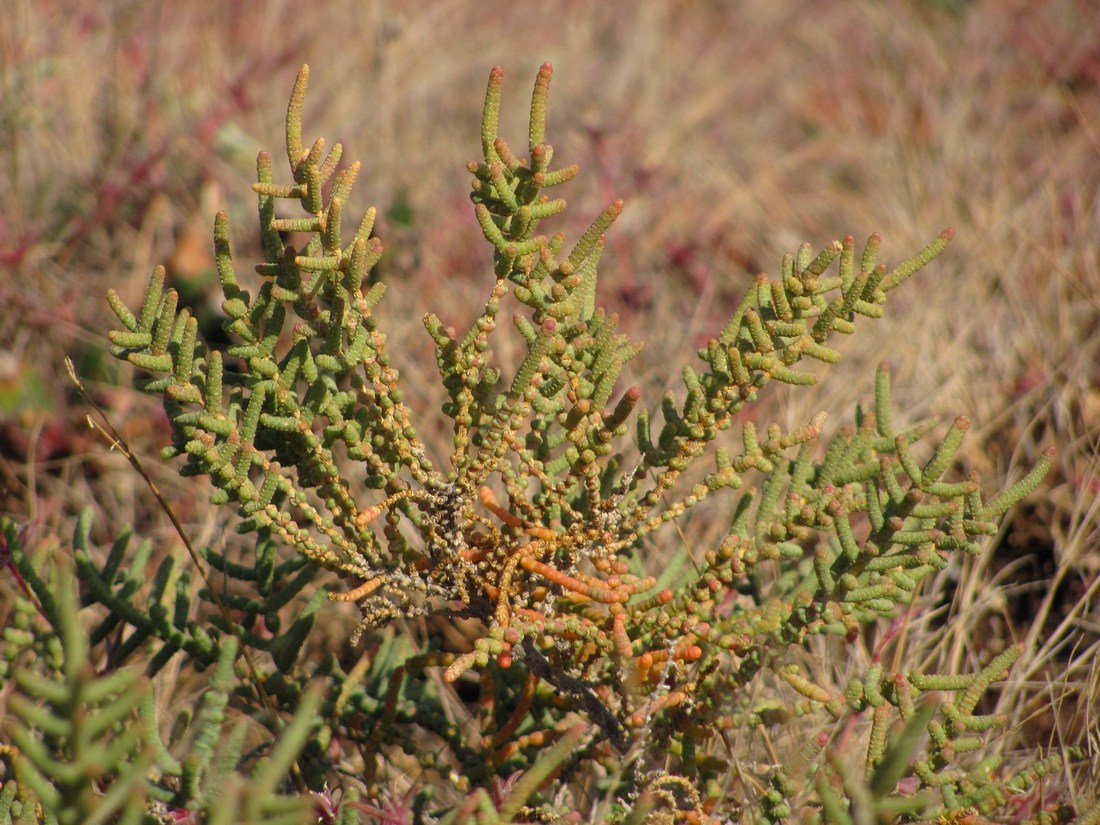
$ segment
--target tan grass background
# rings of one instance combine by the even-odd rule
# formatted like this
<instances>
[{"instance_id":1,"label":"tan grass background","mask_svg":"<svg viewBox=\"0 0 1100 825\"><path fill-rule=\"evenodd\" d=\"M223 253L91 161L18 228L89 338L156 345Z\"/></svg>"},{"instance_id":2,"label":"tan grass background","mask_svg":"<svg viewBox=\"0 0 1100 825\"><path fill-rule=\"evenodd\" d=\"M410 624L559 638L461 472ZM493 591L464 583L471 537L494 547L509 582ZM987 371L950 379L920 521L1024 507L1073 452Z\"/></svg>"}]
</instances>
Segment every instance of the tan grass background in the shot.
<instances>
[{"instance_id":1,"label":"tan grass background","mask_svg":"<svg viewBox=\"0 0 1100 825\"><path fill-rule=\"evenodd\" d=\"M826 408L837 426L872 389L874 364L893 363L898 417L971 416L961 469L979 468L989 489L1022 473L1048 443L1059 448L1058 468L983 558L954 572L949 610L962 616L929 660L965 670L1018 638L1030 648L1002 697L1019 734L1008 745L1084 743L1100 705L1098 640L1100 362L1100 4L1086 0L749 0L745 2L350 2L173 2L6 0L0 27L0 506L48 534L64 534L76 508L95 502L105 536L112 523L135 521L168 537L138 479L82 425L85 410L65 379L61 358L71 354L120 425L151 458L166 435L156 404L124 389L128 380L102 356L110 317L102 294L114 285L135 305L154 264L168 261L172 278L200 304L214 300L208 236L214 210L230 211L238 259L255 259L253 163L257 148L280 149L284 104L299 63L312 64L306 133L343 141L347 156L363 160L356 209L377 204L388 253L380 268L391 287L381 313L412 392L433 421L435 368L419 318L430 308L459 324L486 293L489 254L470 213L464 164L476 155L483 83L493 63L506 66L503 133L522 141L530 83L541 61L555 64L548 135L560 160L581 163L583 177L566 191L574 234L613 197L625 197L628 209L608 241L601 296L647 346L634 371L649 390L671 385L695 346L719 330L749 280L806 239L817 248L837 237L882 232L884 260L899 261L949 224L958 232L947 252L897 295L882 322L843 344L845 360L815 392L775 393L767 410L788 425ZM156 474L203 537L215 525L190 487L158 467Z\"/></svg>"}]
</instances>

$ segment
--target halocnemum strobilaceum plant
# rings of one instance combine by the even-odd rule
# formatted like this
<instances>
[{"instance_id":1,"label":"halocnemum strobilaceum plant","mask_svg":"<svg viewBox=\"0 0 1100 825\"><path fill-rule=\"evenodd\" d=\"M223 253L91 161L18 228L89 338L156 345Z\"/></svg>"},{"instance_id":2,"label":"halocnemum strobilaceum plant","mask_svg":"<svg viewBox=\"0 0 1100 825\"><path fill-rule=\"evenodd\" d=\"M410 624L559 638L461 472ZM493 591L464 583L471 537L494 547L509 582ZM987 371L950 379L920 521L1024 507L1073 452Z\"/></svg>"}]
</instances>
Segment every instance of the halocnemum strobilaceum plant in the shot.
<instances>
[{"instance_id":1,"label":"halocnemum strobilaceum plant","mask_svg":"<svg viewBox=\"0 0 1100 825\"><path fill-rule=\"evenodd\" d=\"M618 376L639 349L598 304L597 269L607 232L624 206L611 203L574 244L543 229L566 205L548 194L577 174L577 166L557 166L544 132L551 67L537 72L525 157L496 133L504 72L490 74L482 125L482 160L469 165L475 214L495 257L483 310L464 332L426 315L453 433L445 463L434 465L404 398L379 317L385 287L370 277L383 252L371 209L352 231L345 229L346 205L360 165L343 163L340 145L303 144L301 118L309 70L301 69L288 109L286 137L291 183L278 183L267 152L257 159L260 227L265 255L253 295L232 258L225 213L215 218L215 247L230 345L220 352L199 341L196 321L157 269L136 315L112 292L114 354L140 369L139 388L162 396L185 474L208 476L214 504L233 506L255 547L237 558L208 547L198 553L228 583L192 594L189 579L146 596L126 585L119 563L78 555L78 574L112 620L142 635L125 654L152 645L151 673L177 655L197 669L240 655L235 700L276 734L313 681L325 696L291 774L299 793L322 794L331 817L354 822L357 812L400 821L777 821L793 813L838 822L993 811L1049 763L1010 778L993 772L989 759L966 759L999 718L978 711L983 694L1021 652L1014 647L969 676L888 669L878 657L840 683L812 664L813 639L833 637L836 652L862 643L861 629L896 615L955 553L975 553L1008 508L1040 482L1051 457L992 501L983 499L977 479L946 476L969 423L960 416L937 438L930 422L899 428L891 421L889 369L878 371L872 406L857 410L855 424L821 445L821 417L789 431L737 416L772 381L808 386L817 380L799 362L839 360L832 340L883 314L887 296L946 248L950 229L896 267L880 263L877 234L859 250L851 237L785 257L778 277L757 276L726 324L681 372L682 388L652 405ZM324 595L359 606L360 620L342 656L318 654L310 631ZM680 546L673 522L704 501L727 525L720 539L691 555ZM501 322L514 326L526 348L518 363L503 363L493 348ZM758 732L795 732L799 744L781 759ZM196 791L163 804L199 811L209 798ZM280 217L279 201L299 204L302 217Z\"/></svg>"}]
</instances>

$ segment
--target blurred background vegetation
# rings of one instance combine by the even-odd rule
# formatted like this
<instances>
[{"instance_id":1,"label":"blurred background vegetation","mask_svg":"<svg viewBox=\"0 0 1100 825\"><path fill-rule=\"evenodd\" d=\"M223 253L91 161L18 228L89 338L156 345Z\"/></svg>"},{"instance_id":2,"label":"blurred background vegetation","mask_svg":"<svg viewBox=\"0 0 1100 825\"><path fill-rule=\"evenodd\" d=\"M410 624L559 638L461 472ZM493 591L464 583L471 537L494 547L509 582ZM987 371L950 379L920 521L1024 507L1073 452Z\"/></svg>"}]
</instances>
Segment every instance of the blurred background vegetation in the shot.
<instances>
[{"instance_id":1,"label":"blurred background vegetation","mask_svg":"<svg viewBox=\"0 0 1100 825\"><path fill-rule=\"evenodd\" d=\"M824 408L838 427L857 399L870 396L875 362L892 361L898 419L965 413L976 423L963 446L965 469L979 469L992 490L999 478L1017 478L1049 443L1060 450L1056 472L1014 516L986 555L961 566L937 608L950 618L938 652L961 670L975 670L1015 640L1030 643L1001 699L1014 728L1005 748L1084 743L1099 709L1100 468L1100 5L1088 0L771 0L647 3L331 0L324 3L5 0L0 31L0 506L43 539L71 534L73 513L94 503L102 539L127 522L168 545L179 543L140 479L83 421L87 411L65 375L62 358L69 354L200 543L213 541L225 518L204 505L206 492L153 460L168 431L155 399L139 397L106 354L107 286L136 306L153 265L166 262L171 281L214 333L220 310L211 246L213 212L228 210L240 272L259 256L252 185L256 151L280 148L285 99L301 62L313 67L305 136L327 135L364 164L353 212L376 204L387 252L378 271L391 287L380 313L411 401L423 412L422 434L445 433L430 340L419 322L428 309L459 325L475 315L490 283L490 252L471 213L465 162L476 156L484 79L495 62L507 69L501 134L524 135L525 101L536 69L546 59L555 64L548 134L560 162L579 162L583 175L567 188L572 236L614 196L628 203L604 256L601 298L647 348L631 367L652 405L701 341L715 334L752 278L807 239L817 248L844 234L883 233L885 261L898 261L950 224L958 231L948 251L892 303L890 318L843 347L844 360L815 392L773 391L754 415L791 425ZM0 623L14 582L0 571Z\"/></svg>"}]
</instances>

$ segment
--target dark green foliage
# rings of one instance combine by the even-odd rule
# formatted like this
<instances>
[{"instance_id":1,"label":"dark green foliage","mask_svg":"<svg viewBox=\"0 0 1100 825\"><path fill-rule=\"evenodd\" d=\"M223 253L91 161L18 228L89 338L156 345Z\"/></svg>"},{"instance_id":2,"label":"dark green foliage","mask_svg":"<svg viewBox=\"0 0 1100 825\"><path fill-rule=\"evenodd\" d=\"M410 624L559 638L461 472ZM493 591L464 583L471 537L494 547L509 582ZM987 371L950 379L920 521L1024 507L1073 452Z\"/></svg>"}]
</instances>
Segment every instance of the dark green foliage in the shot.
<instances>
[{"instance_id":1,"label":"dark green foliage","mask_svg":"<svg viewBox=\"0 0 1100 825\"><path fill-rule=\"evenodd\" d=\"M877 234L859 252L852 237L785 257L778 278L757 277L724 327L681 372L682 389L648 410L637 387L617 387L623 368L640 350L598 304L597 264L622 202L611 203L572 246L539 228L566 207L546 191L573 178L577 167L555 168L544 125L551 71L546 63L536 78L525 158L496 133L504 72L491 72L482 122L482 160L471 164L475 218L494 251L493 282L481 313L464 333L426 315L453 432L447 467L434 467L416 429L376 315L385 288L370 273L383 254L370 209L345 244L345 208L360 165L342 166L342 147L301 138L307 69L300 72L287 114L286 143L292 184L278 184L267 152L257 162L260 229L265 255L255 296L243 287L233 262L225 213L215 219L214 242L230 346L210 350L158 268L136 315L112 291L113 354L140 369L139 388L162 397L174 438L164 457L185 459L180 472L209 478L212 503L233 505L247 549L195 550L192 569L163 553L150 578L151 547L123 532L104 556L88 545L89 516L80 521L74 543L83 604L95 615L91 643L106 648L110 670L137 660L151 677L172 663L189 677L207 673L194 717L182 716L164 741L146 681L108 683L124 710L144 722L112 740L130 769L110 774L133 810L204 811L211 822L424 821L493 823L555 821L570 812L593 821L646 822L804 819L840 823L989 814L1056 765L1053 756L1006 780L983 749L1003 718L978 706L1022 651L1015 646L973 675L888 671L878 657L840 691L822 679L807 652L825 647L840 655L868 628L899 615L956 553L977 554L1006 511L1041 482L1053 453L1007 490L986 502L976 477L952 481L953 460L970 422L892 424L889 368L879 369L873 403L822 445L823 416L788 431L738 415L772 380L803 386L818 380L802 361L837 362L832 340L883 314L887 296L947 247L950 229L896 267L880 263ZM74 651L49 641L74 622L21 548L12 557L37 600L44 624L25 609L12 637L40 656L38 667L66 673ZM724 508L725 533L698 558L676 548L674 522L704 504ZM339 651L325 648L315 628L327 598L358 604L361 623ZM492 344L509 293L520 311L511 320L527 348L516 364L499 363ZM804 746L790 762L733 749L772 731L794 731ZM19 776L19 790L50 801L48 786ZM293 201L305 216L280 218L279 200ZM301 249L283 243L288 232L308 237ZM44 737L58 710L42 717Z\"/></svg>"},{"instance_id":2,"label":"dark green foliage","mask_svg":"<svg viewBox=\"0 0 1100 825\"><path fill-rule=\"evenodd\" d=\"M23 661L12 673L13 691L6 705L13 717L0 723L0 742L10 743L2 753L16 776L0 793L0 823L31 822L83 825L98 823L156 823L176 821L189 811L211 823L303 823L313 802L307 797L284 794L290 768L314 732L321 696L317 690L305 691L279 705L285 717L269 756L258 760L243 757L244 718L232 725L225 709L242 684L235 672L239 646L235 636L227 634L215 648L212 676L191 713L180 714L168 742L162 741L153 689L141 668L101 659L104 622L93 633L91 649L79 608L72 572L64 561L50 566L50 576L41 576L9 519L0 518L8 552L28 585L26 602L37 614L28 631L38 642L19 646ZM128 558L129 531L123 530L100 570L88 565L90 512L79 519L73 542L84 583L112 579L120 568L137 571L127 579L136 582L142 567L128 564L148 558L147 545ZM119 647L130 657L140 648L149 662L158 662L163 624L134 607L134 588L124 585L110 597L127 610L112 616L121 627L129 616L139 617ZM160 595L166 589L157 576L151 589ZM50 656L26 655L36 648L53 652ZM197 667L207 660L195 654Z\"/></svg>"},{"instance_id":3,"label":"dark green foliage","mask_svg":"<svg viewBox=\"0 0 1100 825\"><path fill-rule=\"evenodd\" d=\"M60 565L49 588L35 589L41 604L50 604L46 613L61 645L60 668L44 672L35 668L18 668L13 675L16 690L6 704L13 718L4 737L17 750L11 762L20 791L22 813L15 821L36 821L27 817L37 801L57 825L93 825L110 822L141 823L145 798L145 772L154 760L137 719L137 706L149 688L138 670L126 669L98 675L90 659L83 629L78 618L71 571ZM16 556L20 551L10 544L14 535L8 534L9 547Z\"/></svg>"}]
</instances>

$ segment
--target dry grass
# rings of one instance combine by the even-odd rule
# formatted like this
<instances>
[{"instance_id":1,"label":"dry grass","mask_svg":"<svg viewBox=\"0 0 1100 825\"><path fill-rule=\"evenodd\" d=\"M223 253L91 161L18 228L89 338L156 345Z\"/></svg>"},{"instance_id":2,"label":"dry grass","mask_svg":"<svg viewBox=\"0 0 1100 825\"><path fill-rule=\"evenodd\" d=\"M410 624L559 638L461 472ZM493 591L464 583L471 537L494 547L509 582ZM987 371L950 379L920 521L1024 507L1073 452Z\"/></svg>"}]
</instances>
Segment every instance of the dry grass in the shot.
<instances>
[{"instance_id":1,"label":"dry grass","mask_svg":"<svg viewBox=\"0 0 1100 825\"><path fill-rule=\"evenodd\" d=\"M194 4L10 0L0 18L0 369L0 507L62 534L76 508L95 502L102 525L131 521L168 536L137 478L82 427L83 412L63 378L62 355L74 354L134 443L150 456L167 432L151 400L134 397L103 356L108 284L135 303L154 263L168 261L175 281L202 301L214 282L206 239L214 208L230 210L239 258L255 257L250 186L255 149L280 146L281 108L298 63L314 67L307 123L365 162L360 188L386 215L379 228L389 252L380 269L392 286L382 311L402 368L427 416L436 416L435 369L419 318L430 308L464 321L483 298L489 256L467 206L464 163L476 153L481 89L493 62L507 67L504 134L523 135L524 102L535 68L547 58L556 65L549 133L559 157L577 161L588 175L570 191L574 230L616 195L629 204L605 256L603 294L634 336L648 341L635 376L653 390L677 380L665 372L717 330L750 277L808 238L818 247L837 236L882 231L886 260L898 260L951 223L958 233L947 253L903 292L884 322L845 346L845 360L817 393L777 393L767 409L791 423L827 408L838 422L871 388L875 361L891 360L900 417L966 414L974 421L962 463L981 470L989 485L1021 474L1047 443L1059 447L1059 468L980 559L953 571L940 612L914 618L908 643L937 668L974 668L1016 639L1030 644L1002 698L1016 731L1007 748L1081 743L1098 729L1100 538L1100 7L1088 0L1052 0L669 3L350 2ZM189 486L159 467L155 474L200 536L215 524ZM939 647L931 632L949 615L954 617Z\"/></svg>"}]
</instances>

